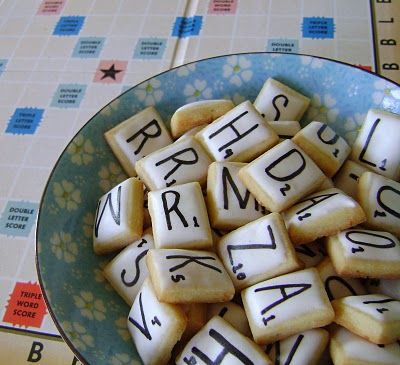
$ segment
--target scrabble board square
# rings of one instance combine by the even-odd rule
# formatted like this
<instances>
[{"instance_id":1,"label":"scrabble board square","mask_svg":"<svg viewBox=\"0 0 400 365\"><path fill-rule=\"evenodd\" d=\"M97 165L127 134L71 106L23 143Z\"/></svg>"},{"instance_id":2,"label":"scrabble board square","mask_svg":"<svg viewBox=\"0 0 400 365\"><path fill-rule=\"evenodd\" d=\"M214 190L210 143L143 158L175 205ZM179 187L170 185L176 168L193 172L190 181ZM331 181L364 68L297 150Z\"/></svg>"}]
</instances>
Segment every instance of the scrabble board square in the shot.
<instances>
[{"instance_id":1,"label":"scrabble board square","mask_svg":"<svg viewBox=\"0 0 400 365\"><path fill-rule=\"evenodd\" d=\"M116 186L100 198L97 206L93 231L93 245L95 253L100 254L108 253L122 248L136 240L142 235L143 225L143 183L135 178L129 178Z\"/></svg>"},{"instance_id":2,"label":"scrabble board square","mask_svg":"<svg viewBox=\"0 0 400 365\"><path fill-rule=\"evenodd\" d=\"M249 223L223 236L217 244L217 252L238 291L264 280L284 274L299 269L302 265L297 259L296 253L287 233L282 216L278 213L271 213L266 216Z\"/></svg>"},{"instance_id":3,"label":"scrabble board square","mask_svg":"<svg viewBox=\"0 0 400 365\"><path fill-rule=\"evenodd\" d=\"M214 252L195 250L173 249L152 249L147 254L146 261L155 290L160 301L171 303L204 303L223 302L231 300L234 294L234 287L231 280L218 256Z\"/></svg>"},{"instance_id":4,"label":"scrabble board square","mask_svg":"<svg viewBox=\"0 0 400 365\"><path fill-rule=\"evenodd\" d=\"M269 210L279 212L289 207L318 188L325 178L324 174L304 151L290 140L285 140L269 150L248 164L239 171L239 176L255 198Z\"/></svg>"},{"instance_id":5,"label":"scrabble board square","mask_svg":"<svg viewBox=\"0 0 400 365\"><path fill-rule=\"evenodd\" d=\"M280 82L271 78L268 78L254 101L254 106L267 121L290 120L294 120L299 121L308 107L310 102L309 98L301 94L295 90Z\"/></svg>"},{"instance_id":6,"label":"scrabble board square","mask_svg":"<svg viewBox=\"0 0 400 365\"><path fill-rule=\"evenodd\" d=\"M148 192L148 207L152 222L155 246L157 248L185 248L208 249L212 248L212 238L210 224L208 219L207 210L199 183L193 182L154 191Z\"/></svg>"},{"instance_id":7,"label":"scrabble board square","mask_svg":"<svg viewBox=\"0 0 400 365\"><path fill-rule=\"evenodd\" d=\"M334 317L334 312L321 280L315 268L309 268L280 276L267 280L261 282L243 290L241 294L245 310L247 315L254 340L259 344L265 344L272 343L296 333L314 328L321 327L330 323Z\"/></svg>"},{"instance_id":8,"label":"scrabble board square","mask_svg":"<svg viewBox=\"0 0 400 365\"><path fill-rule=\"evenodd\" d=\"M126 172L131 176L136 176L135 163L140 159L151 153L172 143L172 139L169 134L161 117L155 108L150 106L119 124L105 133L106 140Z\"/></svg>"},{"instance_id":9,"label":"scrabble board square","mask_svg":"<svg viewBox=\"0 0 400 365\"><path fill-rule=\"evenodd\" d=\"M279 137L271 127L266 123L250 101L245 101L232 109L197 133L196 137L201 143L208 153L217 161L227 161L248 162L278 143Z\"/></svg>"}]
</instances>

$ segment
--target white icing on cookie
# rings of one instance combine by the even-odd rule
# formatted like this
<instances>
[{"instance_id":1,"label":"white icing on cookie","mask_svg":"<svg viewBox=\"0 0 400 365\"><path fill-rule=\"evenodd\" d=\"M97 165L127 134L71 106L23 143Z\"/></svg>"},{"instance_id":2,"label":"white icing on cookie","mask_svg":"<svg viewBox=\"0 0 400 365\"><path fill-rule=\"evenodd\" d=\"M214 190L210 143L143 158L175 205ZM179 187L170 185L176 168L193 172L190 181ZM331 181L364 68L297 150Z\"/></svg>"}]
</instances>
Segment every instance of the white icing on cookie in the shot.
<instances>
[{"instance_id":1,"label":"white icing on cookie","mask_svg":"<svg viewBox=\"0 0 400 365\"><path fill-rule=\"evenodd\" d=\"M172 143L172 139L160 115L154 107L150 106L126 120L122 122L110 130L105 133L106 140L126 172L131 176L136 176L135 164L138 160L151 153Z\"/></svg>"},{"instance_id":2,"label":"white icing on cookie","mask_svg":"<svg viewBox=\"0 0 400 365\"><path fill-rule=\"evenodd\" d=\"M271 127L267 124L254 107L250 101L245 101L234 108L213 122L197 133L196 138L201 142L203 146L216 161L231 161L246 162L256 157L273 146L278 143L279 137Z\"/></svg>"},{"instance_id":3,"label":"white icing on cookie","mask_svg":"<svg viewBox=\"0 0 400 365\"><path fill-rule=\"evenodd\" d=\"M400 155L399 151L400 141L400 115L392 113L387 111L375 109L370 109L358 134L352 148L351 159L361 164L377 173L394 180L398 180L400 176Z\"/></svg>"}]
</instances>

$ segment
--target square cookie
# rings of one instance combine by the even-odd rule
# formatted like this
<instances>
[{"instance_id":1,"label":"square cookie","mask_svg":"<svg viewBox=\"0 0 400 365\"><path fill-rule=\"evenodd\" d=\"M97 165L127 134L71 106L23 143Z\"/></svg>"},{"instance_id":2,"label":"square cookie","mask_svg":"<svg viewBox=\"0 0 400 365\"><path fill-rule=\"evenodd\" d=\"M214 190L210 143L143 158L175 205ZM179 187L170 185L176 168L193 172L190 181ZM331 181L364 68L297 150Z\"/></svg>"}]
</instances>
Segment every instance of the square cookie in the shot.
<instances>
[{"instance_id":1,"label":"square cookie","mask_svg":"<svg viewBox=\"0 0 400 365\"><path fill-rule=\"evenodd\" d=\"M325 178L324 174L304 151L290 140L285 140L269 150L242 168L239 172L239 176L249 190L255 197L260 202L270 211L275 212L279 212L289 207L307 195L316 190Z\"/></svg>"},{"instance_id":2,"label":"square cookie","mask_svg":"<svg viewBox=\"0 0 400 365\"><path fill-rule=\"evenodd\" d=\"M295 135L292 140L294 142L302 148L302 150L306 152L325 174L326 176L331 177L337 172L351 152L351 149L347 142L326 124L318 121L312 121Z\"/></svg>"},{"instance_id":3,"label":"square cookie","mask_svg":"<svg viewBox=\"0 0 400 365\"><path fill-rule=\"evenodd\" d=\"M382 278L393 279L400 278L400 245L399 240L389 232L368 230L359 228L353 229L345 230L333 236L328 237L326 241L327 250L336 271L339 275L353 277L366 278L370 277L375 278Z\"/></svg>"},{"instance_id":4,"label":"square cookie","mask_svg":"<svg viewBox=\"0 0 400 365\"><path fill-rule=\"evenodd\" d=\"M232 230L261 217L267 213L266 209L259 204L240 179L238 175L240 169L246 165L245 163L235 162L214 162L209 166L207 180L207 196L206 200L211 226L214 228L224 230Z\"/></svg>"},{"instance_id":5,"label":"square cookie","mask_svg":"<svg viewBox=\"0 0 400 365\"><path fill-rule=\"evenodd\" d=\"M241 294L244 306L255 342L259 344L265 344L272 343L300 332L330 324L334 317L334 312L316 268L307 269L283 275L261 282L243 290Z\"/></svg>"},{"instance_id":6,"label":"square cookie","mask_svg":"<svg viewBox=\"0 0 400 365\"><path fill-rule=\"evenodd\" d=\"M175 111L171 118L171 133L174 138L178 138L193 128L206 124L209 124L235 107L231 100L217 99L215 100L203 100L190 103L182 106Z\"/></svg>"},{"instance_id":7,"label":"square cookie","mask_svg":"<svg viewBox=\"0 0 400 365\"><path fill-rule=\"evenodd\" d=\"M217 252L230 276L235 287L238 292L245 288L264 280L268 279L293 271L300 269L302 266L298 260L293 246L289 238L283 219L279 213L271 213L266 216L249 223L223 236L217 244Z\"/></svg>"},{"instance_id":8,"label":"square cookie","mask_svg":"<svg viewBox=\"0 0 400 365\"><path fill-rule=\"evenodd\" d=\"M205 202L203 197L201 188L198 182L192 182L154 191L148 192L148 207L152 222L155 248L183 248L210 249L213 244L213 240Z\"/></svg>"},{"instance_id":9,"label":"square cookie","mask_svg":"<svg viewBox=\"0 0 400 365\"><path fill-rule=\"evenodd\" d=\"M207 174L208 168L212 161L200 144L193 136L188 136L177 141L163 148L153 152L140 160L136 164L136 170L138 175L147 187L151 190L155 190L160 189L174 185L197 181L202 185L206 185Z\"/></svg>"},{"instance_id":10,"label":"square cookie","mask_svg":"<svg viewBox=\"0 0 400 365\"><path fill-rule=\"evenodd\" d=\"M397 180L400 178L400 154L398 153L400 144L400 115L386 111L377 109L370 109L364 121L355 141L352 147L351 159L363 165L369 169L390 179Z\"/></svg>"},{"instance_id":11,"label":"square cookie","mask_svg":"<svg viewBox=\"0 0 400 365\"><path fill-rule=\"evenodd\" d=\"M366 167L348 159L344 162L342 166L333 178L333 182L336 187L341 190L354 199L358 200L358 182L361 176L364 172L369 171Z\"/></svg>"},{"instance_id":12,"label":"square cookie","mask_svg":"<svg viewBox=\"0 0 400 365\"><path fill-rule=\"evenodd\" d=\"M222 263L216 254L212 252L195 250L171 249L151 249L147 255L146 260L151 279L154 285L157 296L160 301L172 303L203 303L224 302L232 299L235 291L231 280Z\"/></svg>"},{"instance_id":13,"label":"square cookie","mask_svg":"<svg viewBox=\"0 0 400 365\"><path fill-rule=\"evenodd\" d=\"M127 304L131 307L135 298L145 279L148 275L148 271L145 262L145 257L149 249L154 247L153 237L150 229L147 229L141 238L127 246L104 267L103 273L106 278L119 295L124 299Z\"/></svg>"},{"instance_id":14,"label":"square cookie","mask_svg":"<svg viewBox=\"0 0 400 365\"><path fill-rule=\"evenodd\" d=\"M310 104L310 99L297 91L282 83L272 78L268 78L254 101L254 106L267 121L290 120L299 121Z\"/></svg>"},{"instance_id":15,"label":"square cookie","mask_svg":"<svg viewBox=\"0 0 400 365\"><path fill-rule=\"evenodd\" d=\"M166 365L170 359L173 348L182 336L187 324L187 318L183 310L180 306L168 303L159 302L155 294L153 285L148 277L144 282L129 312L127 323L128 329L138 352L143 362L150 365Z\"/></svg>"},{"instance_id":16,"label":"square cookie","mask_svg":"<svg viewBox=\"0 0 400 365\"><path fill-rule=\"evenodd\" d=\"M143 183L136 178L132 177L127 179L113 188L99 199L96 211L93 232L93 246L95 254L104 254L119 250L136 240L142 235L143 229Z\"/></svg>"},{"instance_id":17,"label":"square cookie","mask_svg":"<svg viewBox=\"0 0 400 365\"><path fill-rule=\"evenodd\" d=\"M190 340L176 360L176 365L199 364L238 365L248 364L267 365L273 365L269 358L258 345L239 332L226 321L219 316L215 316Z\"/></svg>"},{"instance_id":18,"label":"square cookie","mask_svg":"<svg viewBox=\"0 0 400 365\"><path fill-rule=\"evenodd\" d=\"M368 228L383 230L391 233L400 238L400 183L396 181L387 178L381 175L371 172L366 172L362 174L358 184L358 199L366 214L367 220L365 224Z\"/></svg>"},{"instance_id":19,"label":"square cookie","mask_svg":"<svg viewBox=\"0 0 400 365\"><path fill-rule=\"evenodd\" d=\"M225 161L248 162L278 143L279 137L271 127L264 120L254 107L250 101L246 101L238 105L222 116L204 128L196 134L197 138L212 158L216 161Z\"/></svg>"},{"instance_id":20,"label":"square cookie","mask_svg":"<svg viewBox=\"0 0 400 365\"><path fill-rule=\"evenodd\" d=\"M388 296L379 294L367 294L369 295L349 296L332 301L332 305L335 311L335 322L367 340L376 344L390 344L396 342L400 337L400 302Z\"/></svg>"},{"instance_id":21,"label":"square cookie","mask_svg":"<svg viewBox=\"0 0 400 365\"><path fill-rule=\"evenodd\" d=\"M329 342L329 332L321 328L317 328L295 334L266 347L271 349L267 352L274 364L282 365L285 364L292 364L317 365Z\"/></svg>"},{"instance_id":22,"label":"square cookie","mask_svg":"<svg viewBox=\"0 0 400 365\"><path fill-rule=\"evenodd\" d=\"M307 197L282 213L291 240L294 245L306 244L314 241L319 238L335 234L343 230L354 226L364 222L366 218L363 210L360 206L357 201L345 194L340 190L336 188L332 188L326 190L320 191Z\"/></svg>"},{"instance_id":23,"label":"square cookie","mask_svg":"<svg viewBox=\"0 0 400 365\"><path fill-rule=\"evenodd\" d=\"M346 296L353 295L362 295L367 294L367 290L360 279L341 276L338 275L329 257L327 257L319 263L316 267L323 282L326 291L330 300L338 299Z\"/></svg>"},{"instance_id":24,"label":"square cookie","mask_svg":"<svg viewBox=\"0 0 400 365\"><path fill-rule=\"evenodd\" d=\"M172 143L172 139L160 115L154 107L150 106L135 115L120 123L113 128L107 131L104 135L107 142L124 169L129 176L136 176L135 164L138 160L152 152L164 147Z\"/></svg>"},{"instance_id":25,"label":"square cookie","mask_svg":"<svg viewBox=\"0 0 400 365\"><path fill-rule=\"evenodd\" d=\"M356 335L342 327L338 326L333 332L331 336L330 347L330 352L334 365L398 365L400 361L400 346L397 344L392 344L383 346L374 344Z\"/></svg>"}]
</instances>

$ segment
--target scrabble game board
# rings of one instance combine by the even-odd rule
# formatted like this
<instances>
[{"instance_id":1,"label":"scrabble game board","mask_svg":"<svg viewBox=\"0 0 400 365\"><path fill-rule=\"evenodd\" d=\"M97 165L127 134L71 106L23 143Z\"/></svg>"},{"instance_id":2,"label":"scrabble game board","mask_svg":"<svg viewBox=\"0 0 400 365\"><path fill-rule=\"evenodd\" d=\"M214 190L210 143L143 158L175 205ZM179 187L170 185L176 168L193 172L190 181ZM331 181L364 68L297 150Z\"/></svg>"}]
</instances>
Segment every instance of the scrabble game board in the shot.
<instances>
[{"instance_id":1,"label":"scrabble game board","mask_svg":"<svg viewBox=\"0 0 400 365\"><path fill-rule=\"evenodd\" d=\"M393 12L378 21L379 27L374 27L374 7L391 6L390 1L342 0L148 0L0 0L0 364L80 364L71 351L62 340L46 309L39 286L35 265L35 221L42 193L49 175L58 157L77 130L101 108L126 89L155 74L190 61L229 53L259 51L298 53L317 55L347 62L375 72L385 72L388 77L399 78L398 63L392 59L385 60L382 52L378 58L379 47L391 49L392 54L398 53L397 41L388 34L378 40L376 30L386 31L384 27L394 23Z\"/></svg>"}]
</instances>

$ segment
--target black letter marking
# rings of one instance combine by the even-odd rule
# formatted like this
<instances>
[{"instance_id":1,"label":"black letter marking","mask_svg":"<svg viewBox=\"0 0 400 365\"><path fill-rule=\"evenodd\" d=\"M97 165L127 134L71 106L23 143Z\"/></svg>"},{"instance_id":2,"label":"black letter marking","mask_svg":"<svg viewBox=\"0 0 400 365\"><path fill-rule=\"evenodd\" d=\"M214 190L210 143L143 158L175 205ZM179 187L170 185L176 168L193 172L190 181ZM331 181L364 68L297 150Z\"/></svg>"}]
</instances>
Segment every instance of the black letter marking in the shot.
<instances>
[{"instance_id":1,"label":"black letter marking","mask_svg":"<svg viewBox=\"0 0 400 365\"><path fill-rule=\"evenodd\" d=\"M296 339L296 340L291 349L285 361L282 365L290 365L291 362L301 342L304 337L304 335L299 335ZM275 365L280 365L281 361L280 356L281 358L280 349L280 341L278 341L274 344L275 350Z\"/></svg>"},{"instance_id":2,"label":"black letter marking","mask_svg":"<svg viewBox=\"0 0 400 365\"><path fill-rule=\"evenodd\" d=\"M111 192L107 194L106 200L103 206L99 217L99 211L101 200L99 200L96 211L95 222L95 235L96 239L98 236L98 232L101 221L107 205L109 205L110 212L112 217L114 221L117 225L120 225L120 220L121 198L121 191L122 187L120 186L118 187L117 198L117 212L114 211L114 207L112 201L112 194Z\"/></svg>"},{"instance_id":3,"label":"black letter marking","mask_svg":"<svg viewBox=\"0 0 400 365\"><path fill-rule=\"evenodd\" d=\"M182 263L170 268L168 272L173 272L183 267L184 267L190 263L193 262L197 264L208 268L216 271L220 273L222 273L222 271L217 267L213 266L201 261L201 260L205 261L206 260L211 260L215 261L216 260L214 257L210 256L200 256L178 255L169 255L165 257L167 258L165 259L186 259L186 261L182 262Z\"/></svg>"},{"instance_id":4,"label":"black letter marking","mask_svg":"<svg viewBox=\"0 0 400 365\"><path fill-rule=\"evenodd\" d=\"M254 365L254 363L244 354L224 337L214 329L209 329L209 335L223 347L222 351L218 355L215 360L211 360L208 356L196 347L192 347L191 351L195 355L202 361L207 365L218 365L223 362L226 355L230 354L237 358L241 362L245 365ZM184 361L188 364L195 364L197 363L192 361L193 357L190 357L190 362Z\"/></svg>"},{"instance_id":5,"label":"black letter marking","mask_svg":"<svg viewBox=\"0 0 400 365\"><path fill-rule=\"evenodd\" d=\"M275 180L283 182L288 181L299 175L305 168L306 166L306 162L302 154L296 149L292 149L287 152L281 156L265 168L265 173L270 177ZM293 154L297 154L300 158L301 165L294 171L291 173L285 176L277 176L271 173L270 171L280 163Z\"/></svg>"},{"instance_id":6,"label":"black letter marking","mask_svg":"<svg viewBox=\"0 0 400 365\"><path fill-rule=\"evenodd\" d=\"M274 121L278 121L280 117L280 111L276 105L275 103L278 99L282 98L284 100L283 102L283 106L286 108L289 102L289 100L285 95L281 94L280 94L276 96L272 99L272 104L276 112L274 119Z\"/></svg>"},{"instance_id":7,"label":"black letter marking","mask_svg":"<svg viewBox=\"0 0 400 365\"><path fill-rule=\"evenodd\" d=\"M365 246L378 248L383 249L395 247L396 245L395 241L388 237L374 233L356 230L350 230L352 231L347 231L345 234L346 239L355 244ZM357 240L350 237L353 234L357 234L375 237L385 240L389 241L389 243L385 244L376 244ZM352 248L352 253L363 252L364 252L364 248L359 246L356 248Z\"/></svg>"},{"instance_id":8,"label":"black letter marking","mask_svg":"<svg viewBox=\"0 0 400 365\"><path fill-rule=\"evenodd\" d=\"M298 295L312 287L312 284L283 284L281 285L276 285L258 288L253 292L258 292L270 290L275 290L279 289L282 297L276 301L272 303L263 309L260 314L263 315L271 309L291 298ZM273 319L276 317L272 315L272 316L268 317L267 319L263 318L264 324L267 325L268 321ZM288 294L286 292L286 288L299 288L299 289Z\"/></svg>"},{"instance_id":9,"label":"black letter marking","mask_svg":"<svg viewBox=\"0 0 400 365\"><path fill-rule=\"evenodd\" d=\"M228 182L232 189L234 194L236 197L238 201L240 209L244 209L248 206L247 205L250 195L250 193L246 188L246 192L244 198L241 197L239 190L232 177L227 167L223 167L222 172L223 193L224 199L224 209L228 210L229 208L228 192L227 187Z\"/></svg>"},{"instance_id":10,"label":"black letter marking","mask_svg":"<svg viewBox=\"0 0 400 365\"><path fill-rule=\"evenodd\" d=\"M143 326L139 324L136 320L129 316L129 320L134 326L138 328L141 333L149 340L151 341L152 339L152 337L148 329L145 316L143 309L142 298L142 292L140 292L139 295L139 303L141 315Z\"/></svg>"},{"instance_id":11,"label":"black letter marking","mask_svg":"<svg viewBox=\"0 0 400 365\"><path fill-rule=\"evenodd\" d=\"M332 281L335 281L341 284L346 288L348 289L352 296L353 295L357 295L357 293L354 289L344 278L337 276L332 275L332 276L327 277L324 284L325 288L326 291L330 300L336 299L335 298L332 292L330 285Z\"/></svg>"},{"instance_id":12,"label":"black letter marking","mask_svg":"<svg viewBox=\"0 0 400 365\"><path fill-rule=\"evenodd\" d=\"M227 149L230 146L246 136L250 133L257 128L258 128L259 124L255 124L250 128L242 133L240 133L234 125L234 123L247 114L248 114L248 111L245 111L239 115L232 120L228 123L224 125L217 130L208 136L210 140L225 130L225 129L230 128L234 133L236 137L226 143L218 148L219 153L220 152L226 149L224 158L225 159L232 155L233 153L231 149Z\"/></svg>"},{"instance_id":13,"label":"black letter marking","mask_svg":"<svg viewBox=\"0 0 400 365\"><path fill-rule=\"evenodd\" d=\"M390 186L381 186L378 191L377 194L377 201L380 206L387 212L397 218L400 219L400 212L393 209L387 205L382 201L382 193L385 191L391 191L398 195L400 195L400 191ZM382 217L382 213L375 211L376 216L377 215L381 215Z\"/></svg>"},{"instance_id":14,"label":"black letter marking","mask_svg":"<svg viewBox=\"0 0 400 365\"><path fill-rule=\"evenodd\" d=\"M384 304L385 303L394 302L395 300L391 298L386 299L379 300L373 301L375 300L368 301L364 301L363 304L376 304L380 303ZM376 308L377 311L382 314L385 311L389 311L389 309L385 308Z\"/></svg>"},{"instance_id":15,"label":"black letter marking","mask_svg":"<svg viewBox=\"0 0 400 365\"><path fill-rule=\"evenodd\" d=\"M197 163L198 161L198 155L195 149L189 147L175 153L162 160L157 162L154 166L159 166L169 161L172 161L176 163L176 164L164 177L165 182L171 175L183 165L193 165ZM182 156L186 153L192 156L186 156L189 158L186 159L178 158L178 156ZM166 183L168 187L169 186L177 182L174 178L172 181Z\"/></svg>"},{"instance_id":16,"label":"black letter marking","mask_svg":"<svg viewBox=\"0 0 400 365\"><path fill-rule=\"evenodd\" d=\"M157 120L154 119L151 121L126 140L127 144L128 143L137 138L139 135L143 135L144 137L139 146L134 152L136 156L142 149L149 138L155 138L161 135L162 130L161 129L157 121ZM147 130L149 129L154 126L156 130L155 131L154 133L148 133Z\"/></svg>"},{"instance_id":17,"label":"black letter marking","mask_svg":"<svg viewBox=\"0 0 400 365\"><path fill-rule=\"evenodd\" d=\"M135 260L135 275L132 281L130 282L129 282L125 280L126 271L124 268L121 272L121 279L125 286L130 287L134 286L136 284L140 277L140 270L139 266L141 259L145 257L148 251L148 250L149 249L145 250L138 255Z\"/></svg>"},{"instance_id":18,"label":"black letter marking","mask_svg":"<svg viewBox=\"0 0 400 365\"><path fill-rule=\"evenodd\" d=\"M267 228L269 236L271 243L261 244L248 244L228 245L227 248L228 254L233 273L236 274L238 270L243 269L243 264L241 263L234 264L233 256L232 251L237 250L263 249L276 249L276 243L274 235L272 229L270 225L268 225ZM237 273L237 280L242 280L246 278L246 273Z\"/></svg>"},{"instance_id":19,"label":"black letter marking","mask_svg":"<svg viewBox=\"0 0 400 365\"><path fill-rule=\"evenodd\" d=\"M163 209L165 214L167 225L168 230L172 230L172 225L171 220L170 213L175 212L181 221L184 227L186 228L189 226L184 216L180 210L179 211L178 205L180 200L180 196L179 192L173 190L164 191L161 195L163 205ZM167 194L171 194L174 196L174 200L172 205L168 208L168 202L166 196Z\"/></svg>"},{"instance_id":20,"label":"black letter marking","mask_svg":"<svg viewBox=\"0 0 400 365\"><path fill-rule=\"evenodd\" d=\"M309 213L308 213L301 215L304 212L312 208L322 202L338 194L339 193L332 193L328 194L322 194L317 196L313 196L313 197L302 201L296 204L301 204L310 201L311 203L302 209L294 213L298 216L298 220L302 221L302 220L311 216L313 214Z\"/></svg>"}]
</instances>

